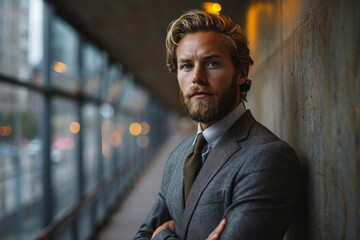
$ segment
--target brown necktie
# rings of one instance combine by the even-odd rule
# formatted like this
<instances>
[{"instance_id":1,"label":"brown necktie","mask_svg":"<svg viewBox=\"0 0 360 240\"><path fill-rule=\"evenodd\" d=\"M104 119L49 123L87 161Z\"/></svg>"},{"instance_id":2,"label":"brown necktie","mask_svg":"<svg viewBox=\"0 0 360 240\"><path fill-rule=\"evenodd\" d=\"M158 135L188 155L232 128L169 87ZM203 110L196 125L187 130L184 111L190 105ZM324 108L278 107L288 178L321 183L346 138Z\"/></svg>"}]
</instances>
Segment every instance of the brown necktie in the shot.
<instances>
[{"instance_id":1,"label":"brown necktie","mask_svg":"<svg viewBox=\"0 0 360 240\"><path fill-rule=\"evenodd\" d=\"M202 165L202 150L204 146L205 146L207 142L205 138L203 136L201 132L197 137L194 148L193 152L190 153L187 158L185 162L183 170L184 176L184 193L185 203L186 203L188 195L189 195L190 191L198 173Z\"/></svg>"}]
</instances>

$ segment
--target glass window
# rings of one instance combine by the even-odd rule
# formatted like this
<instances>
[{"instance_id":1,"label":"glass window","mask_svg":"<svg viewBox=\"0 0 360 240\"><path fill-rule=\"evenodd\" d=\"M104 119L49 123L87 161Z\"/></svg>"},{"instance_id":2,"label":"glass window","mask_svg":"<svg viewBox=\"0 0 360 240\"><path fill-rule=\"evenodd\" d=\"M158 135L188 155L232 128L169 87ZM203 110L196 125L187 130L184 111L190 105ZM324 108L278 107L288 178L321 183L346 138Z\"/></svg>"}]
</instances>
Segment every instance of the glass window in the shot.
<instances>
[{"instance_id":1,"label":"glass window","mask_svg":"<svg viewBox=\"0 0 360 240\"><path fill-rule=\"evenodd\" d=\"M51 86L62 89L71 92L75 92L79 89L78 60L78 37L75 31L67 24L63 20L59 18L55 18L53 23L53 30L51 34L51 43L52 49L50 50L52 55L51 68Z\"/></svg>"},{"instance_id":2,"label":"glass window","mask_svg":"<svg viewBox=\"0 0 360 240\"><path fill-rule=\"evenodd\" d=\"M41 0L35 0L31 1L23 0L18 1L20 4L11 4L13 0L7 0L3 1L0 1L0 53L0 72L5 75L19 79L21 81L28 81L34 74L39 72L42 59L42 33L43 11L43 4Z\"/></svg>"},{"instance_id":3,"label":"glass window","mask_svg":"<svg viewBox=\"0 0 360 240\"><path fill-rule=\"evenodd\" d=\"M51 150L52 172L52 179L55 205L54 207L56 216L69 209L78 199L78 168L77 160L78 156L77 152L78 150L78 134L80 130L80 126L77 113L77 107L74 102L66 99L56 98L52 102L52 143Z\"/></svg>"},{"instance_id":4,"label":"glass window","mask_svg":"<svg viewBox=\"0 0 360 240\"><path fill-rule=\"evenodd\" d=\"M136 139L137 133L134 134L133 130L132 130L134 127L135 126L135 132L139 131L137 130L138 126L133 124L137 124L137 121L136 123L135 118L127 115L124 120L125 120L124 125L125 123L124 140L124 144L123 146L125 150L126 148L126 157L125 161L132 161L135 159L136 149Z\"/></svg>"},{"instance_id":5,"label":"glass window","mask_svg":"<svg viewBox=\"0 0 360 240\"><path fill-rule=\"evenodd\" d=\"M148 92L136 85L132 76L131 75L127 75L124 82L122 91L123 95L120 104L121 107L133 113L138 114L139 114L145 110L147 103L149 99L149 95Z\"/></svg>"},{"instance_id":6,"label":"glass window","mask_svg":"<svg viewBox=\"0 0 360 240\"><path fill-rule=\"evenodd\" d=\"M99 179L100 174L99 169L99 148L100 144L99 137L98 116L98 112L97 107L91 104L88 104L83 107L82 111L83 127L82 125L83 141L83 158L84 174L85 182L84 184L85 192L92 190L97 184L100 178Z\"/></svg>"},{"instance_id":7,"label":"glass window","mask_svg":"<svg viewBox=\"0 0 360 240\"><path fill-rule=\"evenodd\" d=\"M81 240L91 239L91 237L93 226L92 228L93 220L91 214L91 207L89 206L87 206L81 211L79 219L78 235L79 235L78 239Z\"/></svg>"},{"instance_id":8,"label":"glass window","mask_svg":"<svg viewBox=\"0 0 360 240\"><path fill-rule=\"evenodd\" d=\"M102 118L101 127L101 138L102 140L101 147L104 171L104 176L109 176L111 172L113 167L113 163L112 159L113 155L113 148L111 142L111 138L113 130L114 125L113 123L114 113L114 109L112 105L108 104L102 104L100 107L100 114Z\"/></svg>"},{"instance_id":9,"label":"glass window","mask_svg":"<svg viewBox=\"0 0 360 240\"><path fill-rule=\"evenodd\" d=\"M139 125L153 122L155 130L162 131L166 116L160 115L156 107L151 107L151 94L138 86L132 74L124 70L120 64L108 62L107 53L99 50L85 40L81 42L77 32L45 5L43 0L0 0L0 238L9 239L35 239L45 224L51 224L77 203L83 200L80 190L89 193L105 178L109 179L117 168L121 170L120 177L100 192L99 196L82 207L80 217L69 221L65 220L54 239L87 239L104 219L119 193L124 192L134 179L135 175L146 160L150 135L139 129ZM1 76L12 80L11 84ZM156 135L155 139L161 139L161 135ZM79 140L81 130L81 146ZM50 141L45 141L50 135ZM146 115L152 114L153 118ZM132 124L134 129L130 130Z\"/></svg>"},{"instance_id":10,"label":"glass window","mask_svg":"<svg viewBox=\"0 0 360 240\"><path fill-rule=\"evenodd\" d=\"M83 48L82 55L82 77L83 85L82 89L86 93L90 95L97 95L98 90L102 80L102 75L105 67L106 59L104 55L93 46L89 44L85 44Z\"/></svg>"},{"instance_id":11,"label":"glass window","mask_svg":"<svg viewBox=\"0 0 360 240\"><path fill-rule=\"evenodd\" d=\"M126 160L126 154L127 150L124 146L126 140L125 137L128 132L128 131L125 125L125 119L124 115L118 112L116 114L116 123L114 124L114 128L111 140L114 148L115 162L116 167L119 167L123 162L125 158Z\"/></svg>"},{"instance_id":12,"label":"glass window","mask_svg":"<svg viewBox=\"0 0 360 240\"><path fill-rule=\"evenodd\" d=\"M100 93L103 99L108 102L116 103L116 101L120 99L122 95L120 94L123 89L122 88L122 80L123 74L121 71L120 67L117 65L111 65L107 70L105 87L104 85L103 87L103 91L101 92Z\"/></svg>"},{"instance_id":13,"label":"glass window","mask_svg":"<svg viewBox=\"0 0 360 240\"><path fill-rule=\"evenodd\" d=\"M44 99L40 94L26 89L15 87L1 83L0 94L0 223L0 236L6 239L33 239L42 226L42 186L43 152L42 148L43 130L43 105Z\"/></svg>"}]
</instances>

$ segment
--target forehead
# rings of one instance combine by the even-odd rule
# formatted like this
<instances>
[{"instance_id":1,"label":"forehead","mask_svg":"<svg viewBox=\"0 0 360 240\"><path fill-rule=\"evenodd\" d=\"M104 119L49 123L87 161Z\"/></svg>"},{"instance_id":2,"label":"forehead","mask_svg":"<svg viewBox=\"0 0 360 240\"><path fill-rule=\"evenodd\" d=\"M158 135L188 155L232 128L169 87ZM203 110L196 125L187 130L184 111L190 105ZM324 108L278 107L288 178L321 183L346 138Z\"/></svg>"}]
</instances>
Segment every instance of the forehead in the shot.
<instances>
[{"instance_id":1,"label":"forehead","mask_svg":"<svg viewBox=\"0 0 360 240\"><path fill-rule=\"evenodd\" d=\"M226 42L226 38L220 33L212 31L205 32L187 33L179 42L178 46L176 50L177 58L206 55L213 54L220 55L225 57L229 57L229 53Z\"/></svg>"}]
</instances>

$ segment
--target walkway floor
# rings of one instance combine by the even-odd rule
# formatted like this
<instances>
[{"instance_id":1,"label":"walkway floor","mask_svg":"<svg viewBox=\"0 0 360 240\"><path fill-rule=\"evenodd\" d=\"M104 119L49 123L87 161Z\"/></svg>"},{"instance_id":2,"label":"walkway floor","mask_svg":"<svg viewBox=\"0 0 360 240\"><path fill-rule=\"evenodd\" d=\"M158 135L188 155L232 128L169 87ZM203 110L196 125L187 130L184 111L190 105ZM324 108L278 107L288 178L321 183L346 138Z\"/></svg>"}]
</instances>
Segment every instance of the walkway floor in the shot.
<instances>
[{"instance_id":1,"label":"walkway floor","mask_svg":"<svg viewBox=\"0 0 360 240\"><path fill-rule=\"evenodd\" d=\"M185 138L179 134L175 134L170 137L160 149L152 162L141 178L134 187L118 209L116 213L113 214L107 226L101 230L97 236L96 240L131 240L151 209L159 189L163 173L162 173L165 161L177 144Z\"/></svg>"}]
</instances>

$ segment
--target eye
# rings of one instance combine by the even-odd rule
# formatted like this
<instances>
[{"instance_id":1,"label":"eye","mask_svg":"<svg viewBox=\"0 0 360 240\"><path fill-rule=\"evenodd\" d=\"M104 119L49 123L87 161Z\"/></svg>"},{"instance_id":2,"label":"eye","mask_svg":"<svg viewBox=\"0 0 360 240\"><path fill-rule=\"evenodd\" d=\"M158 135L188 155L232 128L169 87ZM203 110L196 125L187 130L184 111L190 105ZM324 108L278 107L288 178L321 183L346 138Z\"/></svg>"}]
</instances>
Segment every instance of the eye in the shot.
<instances>
[{"instance_id":1,"label":"eye","mask_svg":"<svg viewBox=\"0 0 360 240\"><path fill-rule=\"evenodd\" d=\"M185 64L181 64L180 67L181 70L188 70L192 69L192 64L188 63L183 63Z\"/></svg>"},{"instance_id":2,"label":"eye","mask_svg":"<svg viewBox=\"0 0 360 240\"><path fill-rule=\"evenodd\" d=\"M207 63L206 66L207 67L211 68L215 68L219 66L219 63L215 61L211 61Z\"/></svg>"}]
</instances>

